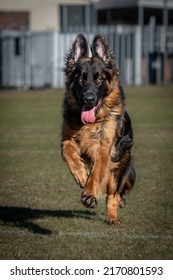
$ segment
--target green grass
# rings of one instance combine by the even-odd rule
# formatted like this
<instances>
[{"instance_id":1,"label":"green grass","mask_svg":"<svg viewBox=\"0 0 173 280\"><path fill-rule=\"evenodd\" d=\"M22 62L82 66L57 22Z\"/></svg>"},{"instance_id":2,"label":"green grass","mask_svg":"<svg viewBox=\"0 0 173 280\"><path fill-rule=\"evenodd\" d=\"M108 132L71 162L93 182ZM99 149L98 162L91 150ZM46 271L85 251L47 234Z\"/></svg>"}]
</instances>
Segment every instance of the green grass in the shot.
<instances>
[{"instance_id":1,"label":"green grass","mask_svg":"<svg viewBox=\"0 0 173 280\"><path fill-rule=\"evenodd\" d=\"M125 89L127 109L132 119L134 131L134 140L133 155L137 176L137 180L133 191L129 194L126 207L119 212L122 223L117 226L109 226L104 223L105 215L105 198L100 196L97 208L91 210L84 207L80 201L81 190L75 183L66 165L62 160L60 154L60 134L62 119L61 114L62 110L61 106L63 96L62 91L58 90L29 91L25 92L13 91L1 91L0 96L0 259L173 259L173 121L173 86L146 86L144 87L129 87Z\"/></svg>"}]
</instances>

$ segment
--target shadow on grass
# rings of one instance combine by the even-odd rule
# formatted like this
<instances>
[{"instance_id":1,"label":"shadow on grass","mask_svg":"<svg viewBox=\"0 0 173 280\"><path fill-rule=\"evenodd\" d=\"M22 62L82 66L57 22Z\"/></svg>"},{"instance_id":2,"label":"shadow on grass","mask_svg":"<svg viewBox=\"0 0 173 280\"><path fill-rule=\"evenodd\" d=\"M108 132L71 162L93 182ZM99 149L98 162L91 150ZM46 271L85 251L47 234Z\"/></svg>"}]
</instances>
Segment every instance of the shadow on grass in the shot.
<instances>
[{"instance_id":1,"label":"shadow on grass","mask_svg":"<svg viewBox=\"0 0 173 280\"><path fill-rule=\"evenodd\" d=\"M6 224L10 224L8 225L17 227L21 228L24 228L35 234L50 235L52 234L52 231L43 228L36 224L32 222L32 220L43 217L48 216L60 218L60 217L69 218L73 218L75 217L87 219L91 219L91 217L96 214L87 210L53 210L39 209L35 209L20 207L1 207L0 205L0 220L1 220Z\"/></svg>"}]
</instances>

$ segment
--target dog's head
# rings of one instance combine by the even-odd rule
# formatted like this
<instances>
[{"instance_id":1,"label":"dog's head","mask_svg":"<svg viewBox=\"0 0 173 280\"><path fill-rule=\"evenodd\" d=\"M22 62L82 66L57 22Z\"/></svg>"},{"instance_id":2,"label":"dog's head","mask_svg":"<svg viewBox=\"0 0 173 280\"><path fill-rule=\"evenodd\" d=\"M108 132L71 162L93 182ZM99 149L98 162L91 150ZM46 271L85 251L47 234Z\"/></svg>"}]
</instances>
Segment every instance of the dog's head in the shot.
<instances>
[{"instance_id":1,"label":"dog's head","mask_svg":"<svg viewBox=\"0 0 173 280\"><path fill-rule=\"evenodd\" d=\"M97 113L102 105L105 97L109 95L112 86L111 84L113 80L115 80L118 74L118 70L115 65L115 59L112 53L108 50L108 46L104 38L100 35L96 35L92 43L91 50L92 54L92 58L88 57L88 45L86 39L83 34L78 34L72 46L72 48L66 60L66 68L64 69L67 79L67 87L71 90L73 94L76 99L78 106L81 111L81 119L84 124L89 123L94 123L96 119Z\"/></svg>"}]
</instances>

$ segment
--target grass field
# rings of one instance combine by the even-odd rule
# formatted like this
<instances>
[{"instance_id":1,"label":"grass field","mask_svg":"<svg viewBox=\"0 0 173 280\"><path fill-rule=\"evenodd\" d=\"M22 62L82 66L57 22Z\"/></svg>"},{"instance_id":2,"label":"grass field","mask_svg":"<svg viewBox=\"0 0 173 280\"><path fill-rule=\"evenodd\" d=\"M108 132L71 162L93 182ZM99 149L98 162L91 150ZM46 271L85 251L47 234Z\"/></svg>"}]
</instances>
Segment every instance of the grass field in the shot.
<instances>
[{"instance_id":1,"label":"grass field","mask_svg":"<svg viewBox=\"0 0 173 280\"><path fill-rule=\"evenodd\" d=\"M134 164L136 168L137 180L134 188L128 197L126 207L119 211L122 222L119 226L110 226L104 223L105 215L105 198L100 197L97 208L91 210L84 207L80 201L81 190L75 183L60 155L60 140L62 92L57 90L29 91L24 92L16 91L1 91L0 96L0 259L173 259L173 86L146 86L144 87L129 87L125 89L127 109L131 116L134 130L134 145L133 150Z\"/></svg>"}]
</instances>

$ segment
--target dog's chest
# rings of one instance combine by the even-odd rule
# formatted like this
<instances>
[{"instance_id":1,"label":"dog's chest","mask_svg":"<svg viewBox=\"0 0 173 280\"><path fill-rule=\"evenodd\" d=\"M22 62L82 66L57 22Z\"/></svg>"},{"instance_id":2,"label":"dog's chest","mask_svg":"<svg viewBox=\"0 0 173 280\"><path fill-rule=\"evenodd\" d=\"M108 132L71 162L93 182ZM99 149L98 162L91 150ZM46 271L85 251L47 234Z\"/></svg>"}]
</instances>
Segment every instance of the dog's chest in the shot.
<instances>
[{"instance_id":1,"label":"dog's chest","mask_svg":"<svg viewBox=\"0 0 173 280\"><path fill-rule=\"evenodd\" d=\"M103 122L92 124L85 125L75 134L74 138L78 145L81 154L85 154L89 156L90 157L91 157L97 152L102 150L100 149L105 149L109 152L115 137L116 124L115 121L109 122L111 121L107 122Z\"/></svg>"}]
</instances>

